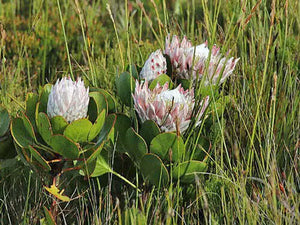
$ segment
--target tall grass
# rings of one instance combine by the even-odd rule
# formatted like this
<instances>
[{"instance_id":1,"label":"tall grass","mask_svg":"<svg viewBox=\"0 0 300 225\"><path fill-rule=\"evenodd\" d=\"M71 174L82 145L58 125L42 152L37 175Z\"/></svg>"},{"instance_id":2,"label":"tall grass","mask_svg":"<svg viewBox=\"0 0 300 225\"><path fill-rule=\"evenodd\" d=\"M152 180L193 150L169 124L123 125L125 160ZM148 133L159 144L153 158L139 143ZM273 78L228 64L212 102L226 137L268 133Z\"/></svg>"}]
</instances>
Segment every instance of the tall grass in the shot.
<instances>
[{"instance_id":1,"label":"tall grass","mask_svg":"<svg viewBox=\"0 0 300 225\"><path fill-rule=\"evenodd\" d=\"M55 81L57 77L73 73L75 78L80 75L91 85L108 89L110 93L115 93L114 82L116 75L124 70L126 65L135 63L141 67L150 53L159 48L163 48L165 36L169 33L181 36L186 35L197 45L207 40L210 46L218 44L225 54L230 49L230 55L241 58L234 74L220 89L222 96L231 95L230 102L223 114L212 122L212 129L217 130L216 143L210 143L209 156L210 167L208 173L199 175L196 179L194 187L182 187L173 182L168 189L156 189L141 183L143 190L140 194L117 178L107 175L87 181L73 173L67 175L62 182L67 188L66 193L75 199L69 203L61 203L58 207L62 224L109 224L300 224L299 210L300 206L299 192L300 102L299 70L300 66L300 5L298 1L263 0L229 1L222 0L206 1L153 0L142 3L141 1L71 1L59 0L55 1L28 0L24 1L5 1L0 3L0 63L0 104L5 105L14 116L24 104L25 94L29 91L36 91L39 85ZM0 162L0 224L36 224L43 216L43 205L49 206L52 198L43 191L43 179L24 166L16 159L10 163ZM134 177L138 174L133 170L124 175ZM122 166L117 163L115 158L114 167ZM209 136L209 132L200 134Z\"/></svg>"}]
</instances>

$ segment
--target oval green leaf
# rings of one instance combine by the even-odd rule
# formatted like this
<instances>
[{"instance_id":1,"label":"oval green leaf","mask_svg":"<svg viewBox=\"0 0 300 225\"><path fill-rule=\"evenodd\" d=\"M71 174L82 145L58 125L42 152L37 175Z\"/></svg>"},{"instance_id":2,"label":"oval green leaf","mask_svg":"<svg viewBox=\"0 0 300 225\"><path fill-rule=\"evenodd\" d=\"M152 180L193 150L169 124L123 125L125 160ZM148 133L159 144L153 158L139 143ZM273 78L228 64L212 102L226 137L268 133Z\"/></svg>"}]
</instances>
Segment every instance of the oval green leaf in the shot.
<instances>
[{"instance_id":1,"label":"oval green leaf","mask_svg":"<svg viewBox=\"0 0 300 225\"><path fill-rule=\"evenodd\" d=\"M106 111L104 109L99 115L97 119L93 125L92 126L89 132L88 137L88 141L91 141L98 135L102 128L105 122Z\"/></svg>"},{"instance_id":2,"label":"oval green leaf","mask_svg":"<svg viewBox=\"0 0 300 225\"><path fill-rule=\"evenodd\" d=\"M39 98L39 96L35 93L28 93L26 96L26 113L25 113L28 117L30 121L34 128L36 128L36 123L35 116L36 108Z\"/></svg>"},{"instance_id":3,"label":"oval green leaf","mask_svg":"<svg viewBox=\"0 0 300 225\"><path fill-rule=\"evenodd\" d=\"M52 135L53 135L51 126L50 121L48 117L45 113L41 112L38 115L37 124L37 128L39 133L42 137L45 142L46 142L49 146Z\"/></svg>"},{"instance_id":4,"label":"oval green leaf","mask_svg":"<svg viewBox=\"0 0 300 225\"><path fill-rule=\"evenodd\" d=\"M73 141L77 143L87 142L89 133L92 127L92 123L87 119L83 118L85 119L79 119L74 121L70 124L68 125L64 131L64 136L68 137L69 138Z\"/></svg>"},{"instance_id":5,"label":"oval green leaf","mask_svg":"<svg viewBox=\"0 0 300 225\"><path fill-rule=\"evenodd\" d=\"M90 102L91 101L89 105L88 112L91 110L92 114L95 114L96 111L96 115L92 115L92 116L91 121L93 121L92 119L96 119L99 114L105 109L107 113L108 108L108 104L105 95L99 92L90 92L89 94L90 98ZM95 107L94 109L95 105L96 106L96 110L95 111Z\"/></svg>"},{"instance_id":6,"label":"oval green leaf","mask_svg":"<svg viewBox=\"0 0 300 225\"><path fill-rule=\"evenodd\" d=\"M153 138L159 134L161 133L160 129L155 122L151 120L146 120L141 126L140 132L139 132L142 137L143 137L147 144L149 146Z\"/></svg>"},{"instance_id":7,"label":"oval green leaf","mask_svg":"<svg viewBox=\"0 0 300 225\"><path fill-rule=\"evenodd\" d=\"M158 187L167 185L169 181L169 175L167 170L165 166L159 157L153 154L149 153L150 154L145 154L142 159L140 165L140 169L143 176L145 180L149 181L152 184Z\"/></svg>"},{"instance_id":8,"label":"oval green leaf","mask_svg":"<svg viewBox=\"0 0 300 225\"><path fill-rule=\"evenodd\" d=\"M11 124L11 133L16 143L21 147L26 147L33 144L35 140L35 136L34 133L33 128L30 123L27 117L23 115L22 117L18 117L13 120Z\"/></svg>"},{"instance_id":9,"label":"oval green leaf","mask_svg":"<svg viewBox=\"0 0 300 225\"><path fill-rule=\"evenodd\" d=\"M116 104L116 102L113 96L105 90L101 89L99 89L99 92L104 95L107 101L108 107L108 113L112 113L115 112Z\"/></svg>"},{"instance_id":10,"label":"oval green leaf","mask_svg":"<svg viewBox=\"0 0 300 225\"><path fill-rule=\"evenodd\" d=\"M108 160L107 154L102 154L102 153L97 157L96 162L95 168L92 174L91 173L91 177L95 177L103 175L107 173L112 172L112 170L109 165Z\"/></svg>"},{"instance_id":11,"label":"oval green leaf","mask_svg":"<svg viewBox=\"0 0 300 225\"><path fill-rule=\"evenodd\" d=\"M100 146L103 142L103 141L107 140L107 139L109 136L113 131L114 126L116 121L116 116L115 114L111 114L106 117L105 122L102 129L101 129L98 140L97 141L96 146Z\"/></svg>"},{"instance_id":12,"label":"oval green leaf","mask_svg":"<svg viewBox=\"0 0 300 225\"><path fill-rule=\"evenodd\" d=\"M52 88L52 85L50 84L46 84L43 88L41 93L40 96L39 103L39 107L38 112L43 112L47 113L47 110L48 98Z\"/></svg>"},{"instance_id":13,"label":"oval green leaf","mask_svg":"<svg viewBox=\"0 0 300 225\"><path fill-rule=\"evenodd\" d=\"M174 133L169 133L165 132L167 133L162 133L158 135L151 141L150 148L150 152L158 155L158 156L164 160L170 160L176 162L181 161L185 152L185 148L183 140L180 136L178 136Z\"/></svg>"},{"instance_id":14,"label":"oval green leaf","mask_svg":"<svg viewBox=\"0 0 300 225\"><path fill-rule=\"evenodd\" d=\"M54 116L56 117L52 117L50 120L52 128L53 135L54 134L63 134L65 129L69 124L64 117L60 116Z\"/></svg>"},{"instance_id":15,"label":"oval green leaf","mask_svg":"<svg viewBox=\"0 0 300 225\"><path fill-rule=\"evenodd\" d=\"M125 140L125 142L126 150L131 158L135 164L139 166L141 160L144 155L148 152L147 149L147 145L145 141L139 134L135 132L133 128L129 128L126 133Z\"/></svg>"},{"instance_id":16,"label":"oval green leaf","mask_svg":"<svg viewBox=\"0 0 300 225\"><path fill-rule=\"evenodd\" d=\"M116 78L116 86L118 95L123 103L124 104L128 106L131 106L132 104L132 93L133 93L135 89L135 85L134 78L127 72L123 72L120 76Z\"/></svg>"},{"instance_id":17,"label":"oval green leaf","mask_svg":"<svg viewBox=\"0 0 300 225\"><path fill-rule=\"evenodd\" d=\"M193 160L191 160L178 164L175 168L174 166L172 172L174 178L181 181L181 182L188 183L194 183L195 181L195 176L198 172L198 176L201 172L205 172L207 169L207 165L205 162Z\"/></svg>"},{"instance_id":18,"label":"oval green leaf","mask_svg":"<svg viewBox=\"0 0 300 225\"><path fill-rule=\"evenodd\" d=\"M53 151L59 154L68 159L77 159L79 155L79 149L77 145L68 138L62 135L58 135L60 134L56 135L53 135L51 138L50 145L53 149Z\"/></svg>"},{"instance_id":19,"label":"oval green leaf","mask_svg":"<svg viewBox=\"0 0 300 225\"><path fill-rule=\"evenodd\" d=\"M115 138L117 142L116 145L117 151L122 153L126 152L125 142L125 138L126 132L131 126L131 121L129 117L124 114L117 114L117 117L115 125L115 131L116 133Z\"/></svg>"}]
</instances>

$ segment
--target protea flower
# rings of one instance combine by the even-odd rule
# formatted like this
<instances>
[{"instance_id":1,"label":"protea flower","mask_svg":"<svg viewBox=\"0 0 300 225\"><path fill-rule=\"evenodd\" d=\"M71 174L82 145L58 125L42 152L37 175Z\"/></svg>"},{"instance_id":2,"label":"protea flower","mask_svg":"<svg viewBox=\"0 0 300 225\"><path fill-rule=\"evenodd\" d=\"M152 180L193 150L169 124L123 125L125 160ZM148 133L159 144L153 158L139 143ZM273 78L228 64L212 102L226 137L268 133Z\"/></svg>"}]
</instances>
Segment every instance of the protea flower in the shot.
<instances>
[{"instance_id":1,"label":"protea flower","mask_svg":"<svg viewBox=\"0 0 300 225\"><path fill-rule=\"evenodd\" d=\"M237 62L239 61L239 58L235 59L232 57L228 59L225 57L222 58L222 56L220 52L220 48L214 45L211 51L211 55L209 59L209 51L207 47L207 42L202 44L195 47L195 50L189 50L187 57L187 68L191 68L189 76L192 76L192 80L196 80L198 75L200 79L203 77L207 60L209 60L207 74L204 84L207 85L210 83L216 85L219 81L219 84L223 83L230 74L232 74ZM190 78L185 76L186 80Z\"/></svg>"},{"instance_id":2,"label":"protea flower","mask_svg":"<svg viewBox=\"0 0 300 225\"><path fill-rule=\"evenodd\" d=\"M171 44L170 43L170 35L166 36L165 49L164 53L170 57L173 70L179 78L196 80L197 77L202 79L204 74L206 70L206 65L208 65L206 80L204 82L205 86L210 83L215 84L219 81L219 83L224 82L227 77L232 73L239 59L234 59L233 57L229 59L223 58L220 52L220 48L214 45L212 49L210 55L210 51L208 48L208 43L206 42L200 45L192 46L191 41L190 43L185 36L180 44L179 40L177 36L173 36ZM206 62L210 59L209 63Z\"/></svg>"},{"instance_id":3,"label":"protea flower","mask_svg":"<svg viewBox=\"0 0 300 225\"><path fill-rule=\"evenodd\" d=\"M171 63L173 70L176 74L187 73L188 73L188 70L186 60L186 56L187 50L191 48L192 47L192 43L188 40L186 36L185 35L181 42L178 36L174 35L171 41L170 39L170 35L169 33L167 37L166 37L164 54L168 55L170 58Z\"/></svg>"},{"instance_id":4,"label":"protea flower","mask_svg":"<svg viewBox=\"0 0 300 225\"><path fill-rule=\"evenodd\" d=\"M184 132L188 127L191 121L192 112L195 104L194 95L193 90L185 90L179 85L176 89L170 90L168 88L168 83L165 83L162 87L158 84L152 91L148 87L148 82L146 81L140 84L137 80L136 82L135 92L133 95L134 102L134 106L142 122L148 120L152 120L156 122L162 131L167 131L171 132L179 129L180 132ZM196 118L196 125L198 125L202 122L200 120L204 112L208 105L209 98L207 97L201 102L201 110L197 113Z\"/></svg>"},{"instance_id":5,"label":"protea flower","mask_svg":"<svg viewBox=\"0 0 300 225\"><path fill-rule=\"evenodd\" d=\"M150 81L154 79L158 76L162 74L166 73L167 69L167 65L166 60L162 53L160 49L152 53L151 54L145 63L140 73L140 78L143 79Z\"/></svg>"},{"instance_id":6,"label":"protea flower","mask_svg":"<svg viewBox=\"0 0 300 225\"><path fill-rule=\"evenodd\" d=\"M47 111L49 118L56 116L61 116L65 118L69 123L73 121L78 119L85 118L87 115L89 100L89 88L85 88L84 83L79 77L77 81L73 81L69 78L63 77L60 82L58 79L56 83L52 88L48 98Z\"/></svg>"}]
</instances>

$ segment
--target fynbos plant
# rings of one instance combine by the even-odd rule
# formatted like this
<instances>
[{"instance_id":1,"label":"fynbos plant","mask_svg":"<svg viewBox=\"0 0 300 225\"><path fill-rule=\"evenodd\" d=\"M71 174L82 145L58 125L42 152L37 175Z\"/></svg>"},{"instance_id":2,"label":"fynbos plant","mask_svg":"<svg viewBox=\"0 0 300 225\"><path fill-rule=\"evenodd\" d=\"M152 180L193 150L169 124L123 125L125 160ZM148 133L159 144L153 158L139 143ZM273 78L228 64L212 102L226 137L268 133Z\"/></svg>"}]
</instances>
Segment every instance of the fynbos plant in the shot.
<instances>
[{"instance_id":1,"label":"fynbos plant","mask_svg":"<svg viewBox=\"0 0 300 225\"><path fill-rule=\"evenodd\" d=\"M176 35L171 41L169 34L166 39L164 55L158 50L150 54L139 74L135 66L129 66L129 72L121 73L116 81L118 94L122 102L131 108L130 118L124 114L117 114L116 130L118 134L117 149L121 152L127 152L145 179L156 186L168 184L170 177L181 182L194 183L195 175L203 172L208 168L206 163L208 148L206 153L202 152L207 138L198 136L199 131L204 127L209 131L214 129L202 125L206 118L212 117L215 108L220 116L220 110L224 110L224 105L219 106L217 85L223 82L233 71L238 59L222 57L215 45L210 51L207 42L194 47L190 41L185 37L180 41ZM213 94L217 108L209 107L209 100ZM198 132L191 132L197 128ZM204 85L199 85L200 81ZM196 93L194 97L194 87Z\"/></svg>"},{"instance_id":2,"label":"fynbos plant","mask_svg":"<svg viewBox=\"0 0 300 225\"><path fill-rule=\"evenodd\" d=\"M105 91L101 89L93 89L85 88L83 82L80 78L76 81L73 81L69 78L64 78L53 86L48 84L41 88L39 94L31 93L27 94L26 101L26 110L20 113L11 123L11 133L16 144L17 150L20 155L35 171L49 176L49 182L52 178L53 182L51 187L46 189L57 198L63 201L69 201L70 199L62 194L58 189L58 177L65 172L71 170L82 170L83 174L91 177L96 167L97 161L105 162L101 156L101 152L105 142L111 134L116 118L114 114L107 114L115 110L115 103L113 98ZM102 168L102 172L110 172L108 167L105 171ZM52 209L52 214L56 212ZM46 187L50 183L46 183Z\"/></svg>"}]
</instances>

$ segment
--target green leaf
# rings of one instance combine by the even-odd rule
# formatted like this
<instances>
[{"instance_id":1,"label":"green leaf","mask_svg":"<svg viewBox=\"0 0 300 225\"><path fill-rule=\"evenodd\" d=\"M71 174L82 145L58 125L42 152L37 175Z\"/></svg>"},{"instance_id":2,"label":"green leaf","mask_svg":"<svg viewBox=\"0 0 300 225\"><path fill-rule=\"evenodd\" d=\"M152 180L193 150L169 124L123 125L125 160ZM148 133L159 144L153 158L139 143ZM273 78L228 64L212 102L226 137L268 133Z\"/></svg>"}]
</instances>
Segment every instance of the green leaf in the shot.
<instances>
[{"instance_id":1,"label":"green leaf","mask_svg":"<svg viewBox=\"0 0 300 225\"><path fill-rule=\"evenodd\" d=\"M161 158L164 160L168 160L173 159L170 161L174 161L176 162L181 161L185 152L185 148L184 143L181 137L176 135L175 133L169 133L165 132L167 133L162 133L158 135L151 141L150 148L150 152L156 154Z\"/></svg>"},{"instance_id":2,"label":"green leaf","mask_svg":"<svg viewBox=\"0 0 300 225\"><path fill-rule=\"evenodd\" d=\"M158 187L159 186L164 186L168 184L169 180L169 175L167 170L165 166L159 157L153 154L149 153L144 155L141 161L140 165L140 169L143 176L145 180L147 180L152 184Z\"/></svg>"},{"instance_id":3,"label":"green leaf","mask_svg":"<svg viewBox=\"0 0 300 225\"><path fill-rule=\"evenodd\" d=\"M92 123L87 119L83 118L84 119L79 119L74 121L70 124L68 125L64 131L64 136L68 137L69 138L73 141L77 143L87 142L89 133L92 127Z\"/></svg>"},{"instance_id":4,"label":"green leaf","mask_svg":"<svg viewBox=\"0 0 300 225\"><path fill-rule=\"evenodd\" d=\"M164 74L162 74L160 75L153 80L150 85L149 87L152 91L156 86L158 82L161 85L159 86L163 86L167 81L169 84L169 88L172 89L173 85L173 83L171 79L168 75Z\"/></svg>"},{"instance_id":5,"label":"green leaf","mask_svg":"<svg viewBox=\"0 0 300 225\"><path fill-rule=\"evenodd\" d=\"M173 167L172 174L173 172L173 177L178 180L179 178L181 182L188 183L194 183L195 181L195 176L198 172L198 174L207 170L207 164L201 161L200 161L190 160L192 161L187 161L179 164L175 167Z\"/></svg>"},{"instance_id":6,"label":"green leaf","mask_svg":"<svg viewBox=\"0 0 300 225\"><path fill-rule=\"evenodd\" d=\"M51 138L53 134L52 131L51 125L48 117L45 113L41 112L38 114L37 125L37 126L39 133L42 137L45 142L49 145L50 143Z\"/></svg>"},{"instance_id":7,"label":"green leaf","mask_svg":"<svg viewBox=\"0 0 300 225\"><path fill-rule=\"evenodd\" d=\"M107 155L103 154L101 154L97 157L96 162L95 168L92 174L91 173L91 177L95 177L100 176L107 173L112 172L112 170L109 165L108 160L108 159Z\"/></svg>"},{"instance_id":8,"label":"green leaf","mask_svg":"<svg viewBox=\"0 0 300 225\"><path fill-rule=\"evenodd\" d=\"M117 145L116 143L117 151L118 151L122 153L126 152L125 142L125 138L126 132L131 126L131 121L129 117L124 114L117 114L117 117L115 125L115 130L116 134L115 137L117 140Z\"/></svg>"},{"instance_id":9,"label":"green leaf","mask_svg":"<svg viewBox=\"0 0 300 225\"><path fill-rule=\"evenodd\" d=\"M50 171L51 169L51 168L48 163L40 154L36 149L31 146L28 146L28 148L32 155L40 164L46 171Z\"/></svg>"},{"instance_id":10,"label":"green leaf","mask_svg":"<svg viewBox=\"0 0 300 225\"><path fill-rule=\"evenodd\" d=\"M82 154L86 160L87 157L86 164L87 162L87 165L94 163L97 158L100 154L103 148L105 142L103 142L99 145L94 145L93 148L90 149ZM90 169L90 165L88 169L89 171L90 174L93 170ZM85 166L83 163L83 167Z\"/></svg>"},{"instance_id":11,"label":"green leaf","mask_svg":"<svg viewBox=\"0 0 300 225\"><path fill-rule=\"evenodd\" d=\"M33 128L30 123L28 119L24 114L22 117L18 117L13 120L11 126L11 133L16 143L21 147L26 147L33 144L35 140L35 136L34 133Z\"/></svg>"},{"instance_id":12,"label":"green leaf","mask_svg":"<svg viewBox=\"0 0 300 225\"><path fill-rule=\"evenodd\" d=\"M99 115L97 119L93 125L92 126L89 132L88 137L88 141L91 141L98 135L102 128L105 122L106 111L104 109Z\"/></svg>"},{"instance_id":13,"label":"green leaf","mask_svg":"<svg viewBox=\"0 0 300 225\"><path fill-rule=\"evenodd\" d=\"M126 133L125 142L126 150L132 159L135 164L138 165L140 164L140 161L144 155L148 152L147 147L147 145L145 141L139 134L135 132L133 128L129 128Z\"/></svg>"},{"instance_id":14,"label":"green leaf","mask_svg":"<svg viewBox=\"0 0 300 225\"><path fill-rule=\"evenodd\" d=\"M99 92L91 92L89 93L90 99L91 102L91 99L93 103L93 100L96 105L97 110L97 114L95 118L96 120L97 116L105 109L107 113L108 109L108 104L105 95ZM94 107L92 102L92 105L89 104L89 108L88 111L90 110L94 111L96 110L90 107Z\"/></svg>"},{"instance_id":15,"label":"green leaf","mask_svg":"<svg viewBox=\"0 0 300 225\"><path fill-rule=\"evenodd\" d=\"M116 116L115 114L111 114L107 116L105 122L101 131L99 135L99 137L97 141L96 146L100 146L102 143L102 142L106 140L111 133L112 132L113 132L114 125L116 121Z\"/></svg>"},{"instance_id":16,"label":"green leaf","mask_svg":"<svg viewBox=\"0 0 300 225\"><path fill-rule=\"evenodd\" d=\"M55 116L50 119L50 120L52 128L53 135L54 134L63 134L65 129L69 124L64 117L60 116Z\"/></svg>"},{"instance_id":17,"label":"green leaf","mask_svg":"<svg viewBox=\"0 0 300 225\"><path fill-rule=\"evenodd\" d=\"M8 112L4 107L0 106L0 137L4 136L4 134L8 131L10 122L10 118Z\"/></svg>"},{"instance_id":18,"label":"green leaf","mask_svg":"<svg viewBox=\"0 0 300 225\"><path fill-rule=\"evenodd\" d=\"M25 113L28 117L33 127L36 128L36 123L35 116L36 108L39 98L39 96L35 93L28 93L26 96L26 113Z\"/></svg>"},{"instance_id":19,"label":"green leaf","mask_svg":"<svg viewBox=\"0 0 300 225\"><path fill-rule=\"evenodd\" d=\"M43 89L40 96L39 103L39 107L38 112L42 112L47 113L47 110L48 98L52 88L52 85L50 84L46 84L43 88Z\"/></svg>"},{"instance_id":20,"label":"green leaf","mask_svg":"<svg viewBox=\"0 0 300 225\"><path fill-rule=\"evenodd\" d=\"M90 163L97 158L97 157L101 152L105 143L106 139L107 141L110 135L113 131L114 130L114 126L116 119L116 115L114 114L110 114L112 115L107 116L104 124L99 135L97 142L92 148L96 150L92 151L92 153L89 153L90 155L87 160L87 163Z\"/></svg>"},{"instance_id":21,"label":"green leaf","mask_svg":"<svg viewBox=\"0 0 300 225\"><path fill-rule=\"evenodd\" d=\"M79 155L79 149L77 145L68 138L62 135L58 135L53 135L50 142L50 146L53 148L54 152L58 153L59 154L68 159L77 159Z\"/></svg>"},{"instance_id":22,"label":"green leaf","mask_svg":"<svg viewBox=\"0 0 300 225\"><path fill-rule=\"evenodd\" d=\"M107 101L108 107L108 113L112 113L115 112L116 105L116 101L115 101L114 97L105 90L101 89L99 89L99 92L104 95Z\"/></svg>"},{"instance_id":23,"label":"green leaf","mask_svg":"<svg viewBox=\"0 0 300 225\"><path fill-rule=\"evenodd\" d=\"M143 137L147 144L149 146L153 138L159 134L161 133L160 129L155 122L151 120L146 120L141 126L140 132L139 132L142 137Z\"/></svg>"},{"instance_id":24,"label":"green leaf","mask_svg":"<svg viewBox=\"0 0 300 225\"><path fill-rule=\"evenodd\" d=\"M123 72L120 76L116 78L116 86L118 95L123 103L124 104L128 106L131 106L132 104L132 93L133 93L135 89L135 85L134 78L127 72Z\"/></svg>"}]
</instances>

